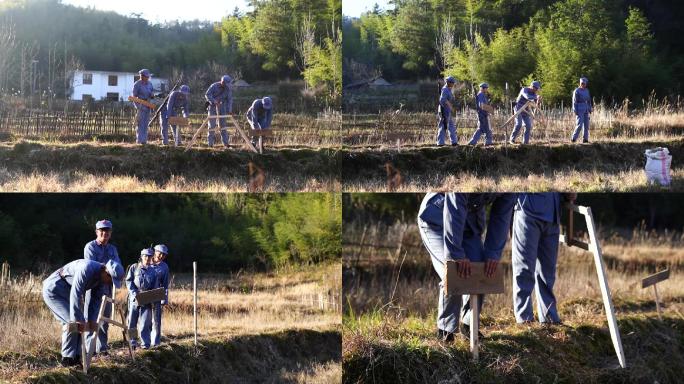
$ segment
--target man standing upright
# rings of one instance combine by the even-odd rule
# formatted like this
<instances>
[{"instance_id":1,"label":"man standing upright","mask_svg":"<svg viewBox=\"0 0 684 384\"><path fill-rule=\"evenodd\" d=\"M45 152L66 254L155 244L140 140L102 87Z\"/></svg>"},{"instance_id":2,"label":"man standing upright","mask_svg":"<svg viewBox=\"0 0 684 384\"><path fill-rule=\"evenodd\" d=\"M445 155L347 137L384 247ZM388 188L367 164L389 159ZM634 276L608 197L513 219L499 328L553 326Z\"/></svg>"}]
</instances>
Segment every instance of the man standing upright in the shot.
<instances>
[{"instance_id":1,"label":"man standing upright","mask_svg":"<svg viewBox=\"0 0 684 384\"><path fill-rule=\"evenodd\" d=\"M148 125L150 118L150 113L151 109L147 106L137 103L133 103L137 111L136 116L136 142L139 144L147 144L148 129ZM136 97L148 101L153 98L153 86L150 80L151 74L148 69L143 69L139 71L140 79L134 83L132 95Z\"/></svg>"},{"instance_id":2,"label":"man standing upright","mask_svg":"<svg viewBox=\"0 0 684 384\"><path fill-rule=\"evenodd\" d=\"M488 96L488 89L489 87L487 83L481 83L479 92L476 97L477 112L478 118L478 127L468 144L471 145L476 145L479 140L481 135L485 134L485 146L492 145L492 134L489 119L489 113L482 107L490 105L490 100Z\"/></svg>"},{"instance_id":3,"label":"man standing upright","mask_svg":"<svg viewBox=\"0 0 684 384\"><path fill-rule=\"evenodd\" d=\"M452 92L456 79L450 76L445 79L445 84L441 90L438 109L439 120L438 125L437 143L440 147L445 144L445 137L447 129L448 129L451 140L451 146L458 146L458 139L455 126L452 117L454 110L454 106L455 98Z\"/></svg>"},{"instance_id":4,"label":"man standing upright","mask_svg":"<svg viewBox=\"0 0 684 384\"><path fill-rule=\"evenodd\" d=\"M220 82L213 83L207 90L205 95L208 105L209 127L208 140L208 144L211 148L214 144L214 140L215 129L217 125L217 119L210 117L220 115L227 115L232 113L232 78L228 75L223 75ZM229 148L229 137L225 119L220 117L219 121L221 136L224 147Z\"/></svg>"},{"instance_id":5,"label":"man standing upright","mask_svg":"<svg viewBox=\"0 0 684 384\"><path fill-rule=\"evenodd\" d=\"M590 118L589 116L593 109L593 107L590 93L587 87L588 85L588 79L584 77L581 77L579 87L574 90L573 95L573 111L576 115L576 126L571 138L573 144L577 140L580 133L583 129L583 143L589 143L589 122Z\"/></svg>"},{"instance_id":6,"label":"man standing upright","mask_svg":"<svg viewBox=\"0 0 684 384\"><path fill-rule=\"evenodd\" d=\"M114 245L110 244L113 226L110 220L104 219L97 222L95 228L96 238L85 245L84 250L84 259L98 262L104 264L111 260L122 266L117 249ZM96 353L106 355L108 350L108 323L104 322L101 327L97 331L89 333L87 342L91 342L92 337L97 337L97 342ZM100 301L102 296L93 296L89 290L85 297L85 305L89 306L92 301ZM102 288L102 294L112 298L112 288L111 284L105 284ZM107 317L111 317L111 306L107 305L103 313Z\"/></svg>"}]
</instances>

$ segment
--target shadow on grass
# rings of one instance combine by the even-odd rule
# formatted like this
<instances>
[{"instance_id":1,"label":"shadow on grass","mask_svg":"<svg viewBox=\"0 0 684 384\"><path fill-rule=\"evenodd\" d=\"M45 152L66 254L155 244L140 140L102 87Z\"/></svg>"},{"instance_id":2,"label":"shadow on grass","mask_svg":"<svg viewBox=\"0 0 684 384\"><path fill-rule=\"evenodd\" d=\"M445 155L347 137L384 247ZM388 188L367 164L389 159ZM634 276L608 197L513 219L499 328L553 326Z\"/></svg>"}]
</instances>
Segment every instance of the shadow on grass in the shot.
<instances>
[{"instance_id":1,"label":"shadow on grass","mask_svg":"<svg viewBox=\"0 0 684 384\"><path fill-rule=\"evenodd\" d=\"M432 340L414 343L403 341L398 336L397 341L373 341L359 334L344 335L343 383L395 383L399 382L428 383L448 382L459 383L546 383L560 382L579 383L674 383L681 382L681 375L684 370L684 320L668 318L661 322L656 319L639 316L630 316L619 321L627 364L627 369L620 369L607 328L592 325L566 326L509 326L502 332L492 332L481 344L479 364L471 360L466 340L460 340L451 345L442 344Z\"/></svg>"},{"instance_id":2,"label":"shadow on grass","mask_svg":"<svg viewBox=\"0 0 684 384\"><path fill-rule=\"evenodd\" d=\"M192 343L173 343L163 344L160 348L138 353L134 361L122 356L113 356L94 364L86 375L81 371L63 368L54 368L48 371L38 373L23 381L30 383L205 383L218 383L239 382L243 383L290 382L300 373L312 372L318 365L341 361L341 334L337 331L290 330L281 332L268 334L238 336L225 340L202 340L195 353Z\"/></svg>"},{"instance_id":3,"label":"shadow on grass","mask_svg":"<svg viewBox=\"0 0 684 384\"><path fill-rule=\"evenodd\" d=\"M329 149L314 150L310 149L293 150L289 149L275 150L268 150L262 155L240 150L194 149L185 152L185 148L165 147L154 145L139 146L128 144L83 144L70 145L28 142L24 141L10 146L0 146L0 156L3 160L3 167L10 171L30 174L34 172L43 173L73 174L77 172L96 175L135 176L144 181L151 181L162 187L173 178L181 176L190 181L211 181L231 179L244 180L245 186L248 181L248 164L252 162L264 171L268 180L276 178L285 179L300 179L300 185L309 179L339 181L340 157L338 153Z\"/></svg>"},{"instance_id":4,"label":"shadow on grass","mask_svg":"<svg viewBox=\"0 0 684 384\"><path fill-rule=\"evenodd\" d=\"M684 157L684 140L671 140L639 143L623 142L602 142L585 145L555 145L499 146L491 148L460 146L456 148L448 147L433 147L412 149L400 151L394 150L360 151L346 149L342 151L342 181L347 185L376 183L384 186L387 176L385 164L389 162L400 171L405 180L418 179L432 179L438 174L441 178L436 182L441 183L447 176L467 173L492 178L519 177L527 178L530 174L548 178L560 171L599 172L617 175L621 171L643 170L645 162L644 151L649 148L663 146L668 148L674 159ZM676 179L672 189L684 189L684 183L678 184ZM640 190L649 188L645 185Z\"/></svg>"}]
</instances>

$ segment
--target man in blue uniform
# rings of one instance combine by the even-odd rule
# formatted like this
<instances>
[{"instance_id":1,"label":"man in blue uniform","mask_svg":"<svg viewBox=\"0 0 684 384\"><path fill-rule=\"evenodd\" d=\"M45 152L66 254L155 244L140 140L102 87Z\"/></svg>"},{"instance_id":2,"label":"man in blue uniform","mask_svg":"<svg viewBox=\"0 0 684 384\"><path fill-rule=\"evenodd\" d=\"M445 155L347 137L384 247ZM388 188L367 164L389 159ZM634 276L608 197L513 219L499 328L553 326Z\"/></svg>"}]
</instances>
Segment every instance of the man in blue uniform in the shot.
<instances>
[{"instance_id":1,"label":"man in blue uniform","mask_svg":"<svg viewBox=\"0 0 684 384\"><path fill-rule=\"evenodd\" d=\"M223 75L220 82L213 83L206 91L205 96L208 104L209 124L208 144L210 147L214 145L214 139L215 129L217 125L216 119L211 119L211 116L232 114L232 85L231 87L232 78L228 75ZM219 119L221 136L223 144L227 149L229 146L229 140L228 129L224 118Z\"/></svg>"},{"instance_id":2,"label":"man in blue uniform","mask_svg":"<svg viewBox=\"0 0 684 384\"><path fill-rule=\"evenodd\" d=\"M532 119L530 113L531 109L529 106L525 111L516 116L515 125L510 137L509 143L513 145L524 122L525 127L523 140L523 144L529 144L530 135L532 128ZM522 108L526 104L531 101L534 102L541 100L541 96L537 94L541 89L541 83L538 81L533 81L529 87L523 87L520 92L516 101L515 110L516 112Z\"/></svg>"},{"instance_id":3,"label":"man in blue uniform","mask_svg":"<svg viewBox=\"0 0 684 384\"><path fill-rule=\"evenodd\" d=\"M61 322L63 327L61 353L62 357L61 364L66 367L80 364L81 354L81 339L78 333L90 329L94 329L100 305L99 301L94 300L83 308L81 301L86 292L91 292L94 297L101 297L103 287L113 284L120 288L123 275L123 268L120 263L111 260L104 264L95 261L79 259L71 262L49 275L43 282L42 291L43 299L57 320ZM74 322L78 322L78 332L69 332L65 325Z\"/></svg>"},{"instance_id":4,"label":"man in blue uniform","mask_svg":"<svg viewBox=\"0 0 684 384\"><path fill-rule=\"evenodd\" d=\"M445 84L441 91L438 110L439 120L437 139L437 143L440 147L445 144L445 137L447 129L448 129L451 140L451 146L458 146L458 139L454 123L452 118L452 114L454 111L454 106L455 98L452 92L452 89L456 81L454 77L450 76L445 79Z\"/></svg>"},{"instance_id":5,"label":"man in blue uniform","mask_svg":"<svg viewBox=\"0 0 684 384\"><path fill-rule=\"evenodd\" d=\"M246 114L247 119L252 129L254 130L269 129L271 124L273 114L272 105L272 101L270 97L267 96L262 99L255 99ZM252 144L256 146L256 139L252 137Z\"/></svg>"},{"instance_id":6,"label":"man in blue uniform","mask_svg":"<svg viewBox=\"0 0 684 384\"><path fill-rule=\"evenodd\" d=\"M97 222L95 231L97 238L87 243L84 248L84 259L98 262L104 264L111 260L121 264L117 249L115 246L109 243L112 235L113 227L111 221L105 219ZM108 323L104 323L100 328L98 332L91 332L88 336L88 342L90 343L91 338L97 336L97 344L96 353L101 354L107 354L108 346ZM99 305L103 294L112 297L112 292L111 285L103 286L103 293L98 295L92 296L90 292L86 293L86 306L89 306L93 300ZM111 313L111 306L107 305L104 312L105 317L110 317Z\"/></svg>"},{"instance_id":7,"label":"man in blue uniform","mask_svg":"<svg viewBox=\"0 0 684 384\"><path fill-rule=\"evenodd\" d=\"M151 339L150 335L152 324L152 304L139 305L135 298L140 291L146 291L156 288L157 279L155 269L152 263L154 253L151 248L146 248L141 251L139 263L131 265L126 275L126 284L129 294L128 298L129 302L128 324L128 328L136 330L139 322L141 324L139 334L142 344L142 349L149 349L151 345ZM137 339L131 338L130 343L134 350L137 346Z\"/></svg>"},{"instance_id":8,"label":"man in blue uniform","mask_svg":"<svg viewBox=\"0 0 684 384\"><path fill-rule=\"evenodd\" d=\"M186 85L182 85L179 90L171 92L165 106L160 110L160 121L162 141L164 145L168 145L168 126L169 128L168 118L171 117L177 116L179 111L182 112L183 118L188 118L189 114L190 87ZM179 127L177 125L173 125L174 141L175 146L181 145L181 139Z\"/></svg>"},{"instance_id":9,"label":"man in blue uniform","mask_svg":"<svg viewBox=\"0 0 684 384\"><path fill-rule=\"evenodd\" d=\"M485 134L485 146L492 145L492 134L489 119L489 113L481 107L490 104L490 100L488 96L488 89L489 87L487 83L481 83L479 92L476 97L476 102L478 118L478 127L468 144L471 145L476 145L481 135Z\"/></svg>"},{"instance_id":10,"label":"man in blue uniform","mask_svg":"<svg viewBox=\"0 0 684 384\"><path fill-rule=\"evenodd\" d=\"M169 272L168 266L165 262L168 252L167 246L161 244L154 246L154 257L155 269L157 280L156 288L162 287L165 288L165 298L160 302L153 303L154 310L153 323L151 335L152 339L152 347L159 346L161 338L162 306L168 304Z\"/></svg>"},{"instance_id":11,"label":"man in blue uniform","mask_svg":"<svg viewBox=\"0 0 684 384\"><path fill-rule=\"evenodd\" d=\"M441 280L438 298L438 314L437 318L438 338L451 341L462 317L463 322L462 333L469 334L470 310L469 295L446 295L444 291L445 269L447 260L457 261L457 269L462 277L470 276L470 261L485 262L485 274L492 277L496 270L508 235L511 213L515 199L514 194L492 194L428 193L423 200L418 215L418 225L423 243L431 256L434 268ZM485 226L487 205L491 205L488 222ZM483 304L484 295L480 295L479 307ZM486 236L483 243L482 237L486 227Z\"/></svg>"},{"instance_id":12,"label":"man in blue uniform","mask_svg":"<svg viewBox=\"0 0 684 384\"><path fill-rule=\"evenodd\" d=\"M573 111L576 115L576 126L571 138L573 144L577 140L581 130L583 130L583 143L589 143L589 128L590 114L593 109L592 101L588 87L588 79L584 77L580 78L580 86L573 91Z\"/></svg>"},{"instance_id":13,"label":"man in blue uniform","mask_svg":"<svg viewBox=\"0 0 684 384\"><path fill-rule=\"evenodd\" d=\"M534 319L531 296L533 288L536 293L538 318L541 323L561 323L557 310L556 300L553 290L556 274L556 268L560 229L560 209L561 197L559 193L523 193L518 195L514 211L512 245L513 299L515 318L518 323L532 322ZM576 194L564 194L564 199L573 203L576 198Z\"/></svg>"},{"instance_id":14,"label":"man in blue uniform","mask_svg":"<svg viewBox=\"0 0 684 384\"><path fill-rule=\"evenodd\" d=\"M134 105L137 111L136 116L136 122L137 126L136 131L136 142L139 144L147 144L147 132L151 109L145 105L134 103ZM145 100L150 100L154 97L153 92L153 86L150 80L151 74L148 69L143 69L139 71L140 79L134 83L132 95L136 97Z\"/></svg>"}]
</instances>

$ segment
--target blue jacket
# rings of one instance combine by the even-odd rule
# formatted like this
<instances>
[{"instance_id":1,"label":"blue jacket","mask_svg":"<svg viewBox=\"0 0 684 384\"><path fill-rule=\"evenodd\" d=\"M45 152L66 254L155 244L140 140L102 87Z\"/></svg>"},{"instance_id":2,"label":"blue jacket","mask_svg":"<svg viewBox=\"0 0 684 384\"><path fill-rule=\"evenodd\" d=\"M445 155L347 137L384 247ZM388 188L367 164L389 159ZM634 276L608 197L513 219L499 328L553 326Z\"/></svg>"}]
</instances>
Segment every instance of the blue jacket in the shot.
<instances>
[{"instance_id":1,"label":"blue jacket","mask_svg":"<svg viewBox=\"0 0 684 384\"><path fill-rule=\"evenodd\" d=\"M263 104L262 99L256 99L252 104L248 110L246 114L248 120L257 128L257 123L263 129L269 128L271 124L272 120L273 112L272 108L268 110L263 108Z\"/></svg>"},{"instance_id":2,"label":"blue jacket","mask_svg":"<svg viewBox=\"0 0 684 384\"><path fill-rule=\"evenodd\" d=\"M423 200L419 213L420 219L443 231L445 247L445 258L451 260L461 259L466 257L462 244L464 235L471 237L481 237L485 230L486 214L486 206L491 204L489 219L484 246L485 260L500 260L508 235L512 211L515 200L515 195L509 194L428 193Z\"/></svg>"},{"instance_id":3,"label":"blue jacket","mask_svg":"<svg viewBox=\"0 0 684 384\"><path fill-rule=\"evenodd\" d=\"M169 96L167 103L168 116L176 116L175 109L181 109L183 116L187 118L189 113L189 97L181 92L179 91L173 91Z\"/></svg>"},{"instance_id":4,"label":"blue jacket","mask_svg":"<svg viewBox=\"0 0 684 384\"><path fill-rule=\"evenodd\" d=\"M542 221L553 223L560 224L560 194L556 192L549 192L547 193L522 193L518 195L515 210L522 210L526 215Z\"/></svg>"},{"instance_id":5,"label":"blue jacket","mask_svg":"<svg viewBox=\"0 0 684 384\"><path fill-rule=\"evenodd\" d=\"M216 82L211 85L207 90L205 94L205 99L214 105L220 102L228 104L228 111L232 113L232 88L230 85L222 86L220 82Z\"/></svg>"},{"instance_id":6,"label":"blue jacket","mask_svg":"<svg viewBox=\"0 0 684 384\"><path fill-rule=\"evenodd\" d=\"M582 114L587 112L591 112L593 108L592 104L592 100L588 88L583 88L579 87L574 90L572 99L573 103L573 112L577 114Z\"/></svg>"},{"instance_id":7,"label":"blue jacket","mask_svg":"<svg viewBox=\"0 0 684 384\"><path fill-rule=\"evenodd\" d=\"M169 276L169 268L167 264L163 261L159 264L154 266L156 274L156 281L155 288L161 287L165 288L165 299L161 302L164 304L168 304L168 298Z\"/></svg>"},{"instance_id":8,"label":"blue jacket","mask_svg":"<svg viewBox=\"0 0 684 384\"><path fill-rule=\"evenodd\" d=\"M139 80L134 83L133 92L133 96L137 97L144 100L150 100L153 95L153 86L151 82L147 81L148 82L143 82L143 80ZM137 103L134 103L135 108L139 108L141 107L148 108Z\"/></svg>"},{"instance_id":9,"label":"blue jacket","mask_svg":"<svg viewBox=\"0 0 684 384\"><path fill-rule=\"evenodd\" d=\"M484 104L490 104L490 100L484 92L479 92L476 97L477 110L479 118L480 117L486 117L488 116L488 112L482 109L481 110L481 105Z\"/></svg>"},{"instance_id":10,"label":"blue jacket","mask_svg":"<svg viewBox=\"0 0 684 384\"><path fill-rule=\"evenodd\" d=\"M84 250L84 259L89 260L96 261L103 264L107 263L109 260L113 260L120 264L121 264L117 249L113 244L109 243L105 245L99 245L96 240L92 240L85 245Z\"/></svg>"},{"instance_id":11,"label":"blue jacket","mask_svg":"<svg viewBox=\"0 0 684 384\"><path fill-rule=\"evenodd\" d=\"M101 271L104 265L95 261L79 259L71 262L61 268L61 273L62 277L70 287L69 312L71 322L77 321L81 322L85 321L84 315L81 306L81 299L88 290L92 290L91 296L97 300L91 300L87 311L89 320L95 321L99 310L103 293L103 286L101 280Z\"/></svg>"},{"instance_id":12,"label":"blue jacket","mask_svg":"<svg viewBox=\"0 0 684 384\"><path fill-rule=\"evenodd\" d=\"M139 263L137 263L130 266L125 279L129 293L134 299L139 291L145 291L156 288L157 279L155 267L151 266L144 266Z\"/></svg>"},{"instance_id":13,"label":"blue jacket","mask_svg":"<svg viewBox=\"0 0 684 384\"><path fill-rule=\"evenodd\" d=\"M538 95L533 92L532 88L528 87L523 87L520 92L516 100L515 110L517 111L525 105L529 101L535 101L538 99ZM527 112L523 112L523 114L527 114Z\"/></svg>"},{"instance_id":14,"label":"blue jacket","mask_svg":"<svg viewBox=\"0 0 684 384\"><path fill-rule=\"evenodd\" d=\"M453 107L454 99L455 99L453 94L451 90L446 85L442 87L442 88L440 96L439 103L441 110L446 116L450 115L451 111L448 105L447 106L447 101L449 101L452 105Z\"/></svg>"}]
</instances>

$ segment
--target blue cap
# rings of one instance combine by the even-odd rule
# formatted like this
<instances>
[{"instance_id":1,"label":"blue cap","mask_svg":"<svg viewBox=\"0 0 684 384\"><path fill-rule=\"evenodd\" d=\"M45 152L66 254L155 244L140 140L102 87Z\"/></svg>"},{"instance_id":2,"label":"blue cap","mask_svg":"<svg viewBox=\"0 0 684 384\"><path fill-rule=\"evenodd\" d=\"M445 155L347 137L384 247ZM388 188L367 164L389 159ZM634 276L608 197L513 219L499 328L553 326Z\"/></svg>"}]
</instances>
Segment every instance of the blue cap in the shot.
<instances>
[{"instance_id":1,"label":"blue cap","mask_svg":"<svg viewBox=\"0 0 684 384\"><path fill-rule=\"evenodd\" d=\"M267 96L262 99L262 104L264 108L265 109L270 110L272 107L272 101L270 97Z\"/></svg>"},{"instance_id":2,"label":"blue cap","mask_svg":"<svg viewBox=\"0 0 684 384\"><path fill-rule=\"evenodd\" d=\"M96 224L96 229L101 229L105 228L112 229L112 225L111 221L105 219L98 221Z\"/></svg>"},{"instance_id":3,"label":"blue cap","mask_svg":"<svg viewBox=\"0 0 684 384\"><path fill-rule=\"evenodd\" d=\"M154 254L153 250L150 248L145 248L141 250L141 256L144 255L149 256L153 256Z\"/></svg>"},{"instance_id":4,"label":"blue cap","mask_svg":"<svg viewBox=\"0 0 684 384\"><path fill-rule=\"evenodd\" d=\"M121 288L121 282L123 278L124 272L122 265L114 260L110 259L105 265L106 270L108 274L112 277L112 280L116 288Z\"/></svg>"},{"instance_id":5,"label":"blue cap","mask_svg":"<svg viewBox=\"0 0 684 384\"><path fill-rule=\"evenodd\" d=\"M580 79L580 83L588 84L588 79L585 77L581 77Z\"/></svg>"},{"instance_id":6,"label":"blue cap","mask_svg":"<svg viewBox=\"0 0 684 384\"><path fill-rule=\"evenodd\" d=\"M452 83L452 84L456 82L456 80L453 76L449 76L445 78L446 83Z\"/></svg>"},{"instance_id":7,"label":"blue cap","mask_svg":"<svg viewBox=\"0 0 684 384\"><path fill-rule=\"evenodd\" d=\"M489 87L488 83L484 82L486 83L482 83L478 86L481 88L489 88Z\"/></svg>"},{"instance_id":8,"label":"blue cap","mask_svg":"<svg viewBox=\"0 0 684 384\"><path fill-rule=\"evenodd\" d=\"M164 254L168 254L168 250L167 246L163 244L158 244L160 245L156 245L154 248L155 251L158 251Z\"/></svg>"},{"instance_id":9,"label":"blue cap","mask_svg":"<svg viewBox=\"0 0 684 384\"><path fill-rule=\"evenodd\" d=\"M228 84L232 82L232 78L228 75L223 75L221 79L221 82Z\"/></svg>"},{"instance_id":10,"label":"blue cap","mask_svg":"<svg viewBox=\"0 0 684 384\"><path fill-rule=\"evenodd\" d=\"M150 71L147 69L141 69L139 72L139 73L141 76L150 77L151 75Z\"/></svg>"},{"instance_id":11,"label":"blue cap","mask_svg":"<svg viewBox=\"0 0 684 384\"><path fill-rule=\"evenodd\" d=\"M182 85L180 88L180 92L184 94L189 94L190 92L190 87L187 85Z\"/></svg>"},{"instance_id":12,"label":"blue cap","mask_svg":"<svg viewBox=\"0 0 684 384\"><path fill-rule=\"evenodd\" d=\"M531 83L531 87L538 89L541 89L541 83L538 81L534 81Z\"/></svg>"}]
</instances>

